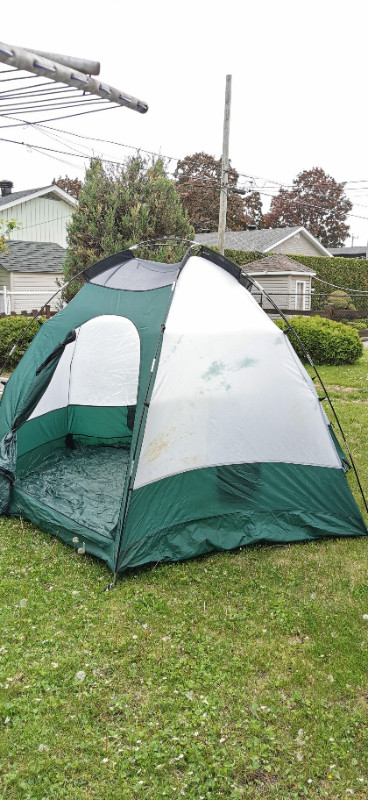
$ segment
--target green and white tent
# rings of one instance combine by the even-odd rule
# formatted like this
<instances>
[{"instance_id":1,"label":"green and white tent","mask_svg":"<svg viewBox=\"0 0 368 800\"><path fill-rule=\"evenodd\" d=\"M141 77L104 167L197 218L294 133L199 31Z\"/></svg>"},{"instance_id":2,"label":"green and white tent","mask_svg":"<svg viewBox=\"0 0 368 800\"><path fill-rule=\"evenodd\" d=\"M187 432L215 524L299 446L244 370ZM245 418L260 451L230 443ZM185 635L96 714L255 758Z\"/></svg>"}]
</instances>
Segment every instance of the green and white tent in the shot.
<instances>
[{"instance_id":1,"label":"green and white tent","mask_svg":"<svg viewBox=\"0 0 368 800\"><path fill-rule=\"evenodd\" d=\"M102 558L114 573L149 562L179 560L214 550L229 549L257 542L292 542L323 537L364 535L368 532L346 481L339 448L313 384L286 337L267 316L240 281L240 268L203 247L196 255L190 250L181 264L171 265L139 260L129 250L111 257L86 270L86 285L62 311L44 323L6 386L0 410L0 496L2 513L24 517L72 546Z\"/></svg>"}]
</instances>

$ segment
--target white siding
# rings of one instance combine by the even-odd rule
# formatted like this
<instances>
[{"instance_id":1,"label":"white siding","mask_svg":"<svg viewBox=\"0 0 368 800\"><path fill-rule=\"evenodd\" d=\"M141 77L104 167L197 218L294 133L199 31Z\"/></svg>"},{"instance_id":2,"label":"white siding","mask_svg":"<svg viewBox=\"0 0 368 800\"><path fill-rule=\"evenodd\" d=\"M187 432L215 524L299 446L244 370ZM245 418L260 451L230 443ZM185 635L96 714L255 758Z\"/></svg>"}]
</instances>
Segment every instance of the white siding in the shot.
<instances>
[{"instance_id":1,"label":"white siding","mask_svg":"<svg viewBox=\"0 0 368 800\"><path fill-rule=\"evenodd\" d=\"M0 267L0 290L5 285L8 290L12 289L11 288L11 273L4 269L4 268Z\"/></svg>"},{"instance_id":2,"label":"white siding","mask_svg":"<svg viewBox=\"0 0 368 800\"><path fill-rule=\"evenodd\" d=\"M65 282L63 274L28 273L12 272L12 291L23 292L38 290L39 294L26 295L28 294L11 296L11 310L19 313L24 310L28 312L38 309L46 303L54 292L59 288L57 284L57 278L61 283ZM60 293L50 304L51 310L58 310L60 307Z\"/></svg>"},{"instance_id":3,"label":"white siding","mask_svg":"<svg viewBox=\"0 0 368 800\"><path fill-rule=\"evenodd\" d=\"M11 232L10 239L13 240L48 242L55 242L66 248L67 244L67 236L66 225L71 219L73 208L63 200L57 200L48 196L33 199L4 210L0 210L0 217L6 220L15 219L21 227Z\"/></svg>"},{"instance_id":4,"label":"white siding","mask_svg":"<svg viewBox=\"0 0 368 800\"><path fill-rule=\"evenodd\" d=\"M6 311L4 299L4 292L3 287L5 286L7 290L11 290L11 275L8 271L1 267L0 268L0 313L4 313Z\"/></svg>"}]
</instances>

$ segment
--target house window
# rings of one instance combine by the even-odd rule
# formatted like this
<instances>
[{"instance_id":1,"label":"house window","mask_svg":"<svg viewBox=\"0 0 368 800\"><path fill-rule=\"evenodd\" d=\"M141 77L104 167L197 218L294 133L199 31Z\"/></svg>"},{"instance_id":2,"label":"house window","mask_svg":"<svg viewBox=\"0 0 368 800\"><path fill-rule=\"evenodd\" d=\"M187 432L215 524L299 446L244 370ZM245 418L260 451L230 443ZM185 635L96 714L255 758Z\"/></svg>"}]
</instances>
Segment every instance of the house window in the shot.
<instances>
[{"instance_id":1,"label":"house window","mask_svg":"<svg viewBox=\"0 0 368 800\"><path fill-rule=\"evenodd\" d=\"M306 306L306 281L296 281L296 293L295 306L296 310L305 310Z\"/></svg>"}]
</instances>

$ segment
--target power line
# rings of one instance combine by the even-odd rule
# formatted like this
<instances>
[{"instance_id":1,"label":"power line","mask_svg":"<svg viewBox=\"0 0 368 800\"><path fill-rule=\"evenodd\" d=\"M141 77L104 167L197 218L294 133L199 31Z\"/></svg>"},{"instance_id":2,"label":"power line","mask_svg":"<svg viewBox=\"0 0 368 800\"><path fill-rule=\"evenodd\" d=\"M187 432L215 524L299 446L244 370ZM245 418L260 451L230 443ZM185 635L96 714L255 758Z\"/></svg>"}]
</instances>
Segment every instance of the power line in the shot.
<instances>
[{"instance_id":1,"label":"power line","mask_svg":"<svg viewBox=\"0 0 368 800\"><path fill-rule=\"evenodd\" d=\"M181 161L177 157L164 155L154 151L150 151L130 145L114 141L88 135L79 134L50 126L43 125L42 122L29 122L25 121L19 121L18 125L28 124L35 128L47 128L51 131L56 131L63 134L76 137L81 139L111 144L117 146L135 150L143 153L170 161ZM91 156L83 153L70 153L37 145L28 144L13 140L7 140L7 141L28 146L37 151L44 151L44 156L48 152L56 154L67 155L73 158L80 157L84 159L91 158ZM239 177L244 177L253 180L265 180L279 187L287 188L285 187L293 188L291 184L286 184L268 179L263 179L259 176L252 176L247 173L238 172ZM329 211L324 207L309 203L301 198L295 198L295 202L301 205L323 211ZM272 187L260 187L256 186L247 187L249 192L255 192L270 198L274 197L262 189ZM101 157L102 161L118 166L122 166L122 162L113 159ZM346 216L367 221L368 218L348 212ZM368 208L367 205L356 203L354 205L364 208ZM194 161L193 163L202 166L202 161ZM67 142L65 146L72 148ZM0 126L4 128L13 126ZM322 185L329 185L327 182ZM189 183L186 185L195 185ZM220 186L220 182L216 185Z\"/></svg>"},{"instance_id":2,"label":"power line","mask_svg":"<svg viewBox=\"0 0 368 800\"><path fill-rule=\"evenodd\" d=\"M94 109L90 109L83 112L79 112L71 114L63 115L56 117L47 118L43 120L39 120L37 124L40 124L46 122L55 121L72 118L88 114L97 113L102 111L106 111L122 107L119 105L114 105L110 103L110 104L102 108ZM23 126L29 124L31 125L36 123L28 122L25 120L21 122L14 125L6 125L0 126L0 130L6 128L21 127L25 127Z\"/></svg>"},{"instance_id":3,"label":"power line","mask_svg":"<svg viewBox=\"0 0 368 800\"><path fill-rule=\"evenodd\" d=\"M0 141L17 144L23 146L30 147L34 150L44 152L44 154L51 153L62 155L67 155L70 157L77 158L90 159L92 156L85 154L74 154L54 148L48 148L44 146L19 141L0 137ZM309 203L304 200L295 197L295 203L310 208L327 212L331 210L325 208L325 207ZM367 221L368 221L368 217L365 217L348 212L346 216ZM122 162L108 159L101 159L106 163L110 163L116 166L122 166ZM252 190L264 196L271 197L273 196L265 192L264 192L257 188ZM193 186L198 185L194 182L187 184ZM220 188L220 181L217 185Z\"/></svg>"},{"instance_id":4,"label":"power line","mask_svg":"<svg viewBox=\"0 0 368 800\"><path fill-rule=\"evenodd\" d=\"M361 295L368 295L368 291L364 290L360 290L344 287L330 283L317 277L318 276L315 276L311 279L317 281L330 287L341 290L347 293L353 293Z\"/></svg>"},{"instance_id":5,"label":"power line","mask_svg":"<svg viewBox=\"0 0 368 800\"><path fill-rule=\"evenodd\" d=\"M77 157L85 159L90 159L92 156L79 153L70 153L53 148L47 148L43 146L33 145L29 143L21 142L14 140L1 138L0 140L31 147L37 151L47 151L41 153L45 155L49 153L56 153L64 155L68 155L73 158ZM180 186L189 186L195 188L199 187L212 188L219 188L220 184L221 183L213 184L208 183L202 184L197 181L192 180L187 183L181 183ZM325 210L323 207L316 206L315 204L311 205L301 200L296 200L302 205ZM122 166L122 163L115 160L106 159L102 159L104 162L113 164L117 166ZM351 214L347 215L362 219L368 219L368 218L361 217ZM268 197L271 196L264 192L257 190L259 194L263 194Z\"/></svg>"},{"instance_id":6,"label":"power line","mask_svg":"<svg viewBox=\"0 0 368 800\"><path fill-rule=\"evenodd\" d=\"M294 198L294 202L305 207L332 213L330 212L333 210L322 206L314 204L309 203L300 199ZM368 221L368 217L357 215L350 212L347 212L346 216ZM265 196L269 197L273 197L273 195L268 194L258 189L258 193Z\"/></svg>"},{"instance_id":7,"label":"power line","mask_svg":"<svg viewBox=\"0 0 368 800\"><path fill-rule=\"evenodd\" d=\"M153 151L143 149L135 145L131 145L85 134L79 134L74 132L43 125L41 122L30 122L24 121L24 124L28 124L36 128L47 127L51 130L81 139L99 142L134 150L138 150L143 153L170 161L174 161L178 162L184 160L175 156L167 155ZM286 189L293 189L293 184L282 182L259 176L250 175L237 170L239 177L247 177L252 180L266 180L275 187L282 187ZM352 191L358 189L346 189L346 183L368 182L362 180L360 181L343 181L345 190ZM249 187L249 191L256 191L260 192L260 187ZM201 167L202 161L195 161L191 162ZM320 186L330 186L329 182L321 182ZM274 188L270 185L261 187L262 189L267 188ZM354 205L362 205L360 204L354 203Z\"/></svg>"},{"instance_id":8,"label":"power line","mask_svg":"<svg viewBox=\"0 0 368 800\"><path fill-rule=\"evenodd\" d=\"M85 134L80 134L75 132L48 126L49 130L53 130L67 135L86 140L94 141L140 151L146 154L165 159L169 161L174 161L178 162L184 160L175 156L162 154L154 151L146 150L137 146L106 139ZM267 178L265 178L236 170L238 173L239 177L244 177L253 180L266 180L275 187L282 187L286 189L290 189L294 188L293 184L282 182ZM35 122L29 122L25 120L19 121L19 125L26 124L36 128L41 127L46 127L41 121ZM361 180L342 181L346 190L347 184L354 183L368 183L368 179L359 179ZM330 186L329 182L321 182L320 186ZM255 186L251 188L254 191L260 191L259 187ZM202 161L195 161L191 163L201 165ZM267 188L273 188L270 186L263 186L262 189ZM0 126L4 128L9 126Z\"/></svg>"}]
</instances>

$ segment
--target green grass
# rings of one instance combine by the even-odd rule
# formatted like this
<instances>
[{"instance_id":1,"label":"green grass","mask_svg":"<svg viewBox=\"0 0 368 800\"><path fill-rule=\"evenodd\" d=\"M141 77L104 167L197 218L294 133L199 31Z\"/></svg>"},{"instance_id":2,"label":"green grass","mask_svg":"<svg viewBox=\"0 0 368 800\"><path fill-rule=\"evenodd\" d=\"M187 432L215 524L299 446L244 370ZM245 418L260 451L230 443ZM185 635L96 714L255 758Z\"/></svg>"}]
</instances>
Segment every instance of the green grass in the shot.
<instances>
[{"instance_id":1,"label":"green grass","mask_svg":"<svg viewBox=\"0 0 368 800\"><path fill-rule=\"evenodd\" d=\"M216 554L188 562L135 571L122 579L114 592L104 592L111 577L102 563L77 555L55 539L20 521L0 520L1 617L0 656L0 798L15 800L130 800L137 798L208 798L269 800L366 798L368 793L368 619L368 539L330 540L298 545L245 548L241 552ZM319 371L331 391L359 466L363 486L368 484L366 399L368 359L368 352L357 365L344 368L325 367Z\"/></svg>"}]
</instances>

